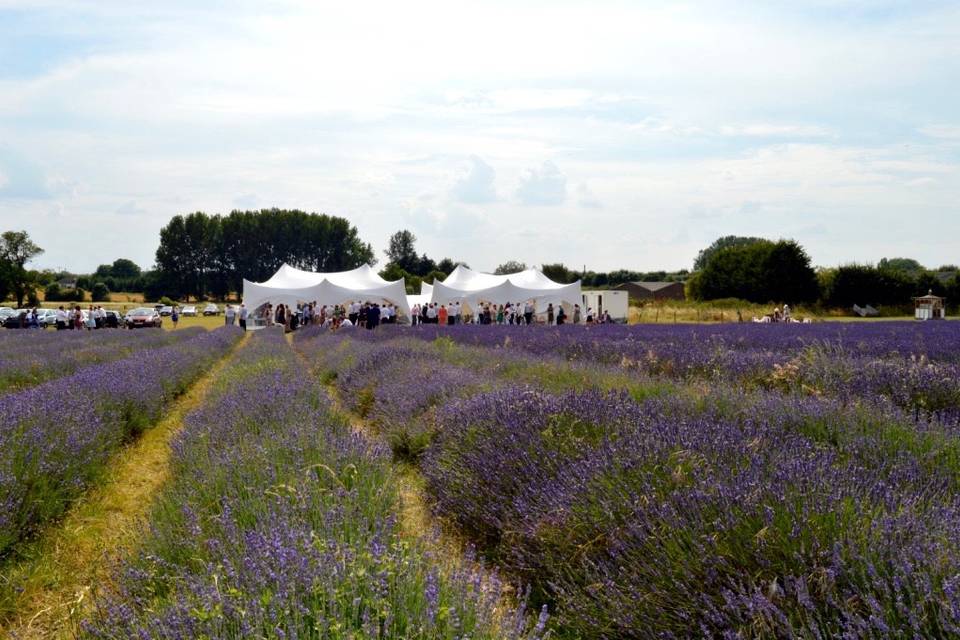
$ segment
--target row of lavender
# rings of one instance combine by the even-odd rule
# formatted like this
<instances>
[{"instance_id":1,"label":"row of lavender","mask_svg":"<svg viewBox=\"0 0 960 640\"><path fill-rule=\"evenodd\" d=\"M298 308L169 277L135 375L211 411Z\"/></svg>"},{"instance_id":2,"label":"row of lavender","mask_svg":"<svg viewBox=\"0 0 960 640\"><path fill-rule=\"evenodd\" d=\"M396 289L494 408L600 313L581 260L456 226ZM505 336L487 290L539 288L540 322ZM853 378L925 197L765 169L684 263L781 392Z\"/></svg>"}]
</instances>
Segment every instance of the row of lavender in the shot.
<instances>
[{"instance_id":1,"label":"row of lavender","mask_svg":"<svg viewBox=\"0 0 960 640\"><path fill-rule=\"evenodd\" d=\"M57 332L35 331L0 332L0 393L21 389L70 374L82 367L115 361L139 351L173 344L195 337L204 331L201 327L172 332L154 331L75 331Z\"/></svg>"},{"instance_id":2,"label":"row of lavender","mask_svg":"<svg viewBox=\"0 0 960 640\"><path fill-rule=\"evenodd\" d=\"M8 553L12 545L30 536L44 523L59 516L102 472L109 457L124 443L155 422L167 404L227 351L242 336L238 329L224 328L209 332L194 333L190 338L153 348L139 349L118 361L80 368L73 373L24 390L0 395L0 557Z\"/></svg>"},{"instance_id":3,"label":"row of lavender","mask_svg":"<svg viewBox=\"0 0 960 640\"><path fill-rule=\"evenodd\" d=\"M914 422L882 402L853 407L841 399L718 386L704 397L699 391L639 402L624 395L580 390L558 396L510 385L498 375L498 362L514 352L451 348L448 340L429 344L356 334L354 341L325 337L297 341L303 353L336 373L336 384L356 408L390 432L426 434L426 453L420 464L439 515L455 522L490 558L536 588L535 596L555 607L557 628L581 637L814 637L911 635L940 636L960 633L960 604L955 577L960 574L960 442L934 422ZM597 382L607 373L591 371Z\"/></svg>"},{"instance_id":4,"label":"row of lavender","mask_svg":"<svg viewBox=\"0 0 960 640\"><path fill-rule=\"evenodd\" d=\"M260 332L238 354L206 404L190 414L173 447L172 480L154 506L140 553L123 566L116 590L104 596L95 615L84 624L83 635L92 638L461 638L538 638L544 622L529 622L522 610L497 609L500 587L496 580L475 569L443 571L418 540L404 538L396 520L398 497L387 450L358 436L343 417L335 414L321 385L302 374L303 366L280 333Z\"/></svg>"},{"instance_id":5,"label":"row of lavender","mask_svg":"<svg viewBox=\"0 0 960 640\"><path fill-rule=\"evenodd\" d=\"M685 380L735 381L752 386L827 395L849 402L865 401L888 403L920 417L931 417L943 424L960 426L960 322L925 323L886 322L882 323L827 323L811 325L758 326L754 324L707 326L633 326L609 325L556 327L546 330L524 327L505 327L503 331L473 326L443 327L430 326L381 332L377 335L357 334L364 341L390 340L399 334L430 341L440 336L467 345L613 367L639 374Z\"/></svg>"}]
</instances>

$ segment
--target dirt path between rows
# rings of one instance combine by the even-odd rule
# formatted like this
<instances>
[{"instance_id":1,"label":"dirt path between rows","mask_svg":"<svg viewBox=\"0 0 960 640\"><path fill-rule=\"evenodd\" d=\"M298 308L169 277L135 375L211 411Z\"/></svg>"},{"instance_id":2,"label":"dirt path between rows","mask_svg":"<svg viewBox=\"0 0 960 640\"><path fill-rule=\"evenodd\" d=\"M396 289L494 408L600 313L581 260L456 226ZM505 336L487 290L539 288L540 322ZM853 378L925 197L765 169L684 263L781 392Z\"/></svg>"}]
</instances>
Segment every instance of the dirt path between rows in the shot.
<instances>
[{"instance_id":1,"label":"dirt path between rows","mask_svg":"<svg viewBox=\"0 0 960 640\"><path fill-rule=\"evenodd\" d=\"M427 547L444 570L455 571L470 564L484 576L483 581L485 588L496 589L503 605L499 611L509 611L515 604L516 593L511 585L497 580L494 588L489 578L488 568L482 568L475 560L471 560L467 551L469 545L456 532L436 518L429 508L423 476L415 466L394 462L399 500L399 522L402 535L410 539L417 539ZM354 431L371 441L382 442L384 437L362 417L345 405L335 384L323 385L335 411L348 420ZM316 373L316 369L293 345L292 334L288 334L287 338L296 354L310 370Z\"/></svg>"},{"instance_id":2,"label":"dirt path between rows","mask_svg":"<svg viewBox=\"0 0 960 640\"><path fill-rule=\"evenodd\" d=\"M17 602L19 614L6 628L0 627L0 637L46 639L74 637L77 624L92 603L91 592L110 580L110 572L116 560L134 549L154 496L169 477L170 443L183 426L184 417L205 400L212 384L233 356L250 338L246 335L183 394L160 422L114 456L105 482L93 488L73 506L64 520L44 534L35 546L36 553L8 571L4 578L18 582L23 590Z\"/></svg>"}]
</instances>

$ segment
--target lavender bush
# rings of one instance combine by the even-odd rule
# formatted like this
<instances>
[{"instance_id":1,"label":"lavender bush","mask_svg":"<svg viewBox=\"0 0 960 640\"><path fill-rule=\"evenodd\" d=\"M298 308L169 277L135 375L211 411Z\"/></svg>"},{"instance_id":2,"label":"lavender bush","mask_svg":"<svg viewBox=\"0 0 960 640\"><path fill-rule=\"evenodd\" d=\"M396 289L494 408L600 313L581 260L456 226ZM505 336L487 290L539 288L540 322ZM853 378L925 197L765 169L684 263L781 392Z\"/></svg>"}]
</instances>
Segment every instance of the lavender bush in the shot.
<instances>
[{"instance_id":1,"label":"lavender bush","mask_svg":"<svg viewBox=\"0 0 960 640\"><path fill-rule=\"evenodd\" d=\"M839 429L853 435L836 442L809 438L831 408L777 404L773 395L735 415L722 403L663 400L637 403L622 395L578 394L552 396L528 389L511 389L450 404L437 417L443 425L422 466L439 513L455 521L504 567L535 584L540 598L555 605L560 627L583 637L885 637L892 635L935 637L960 633L960 611L955 584L960 568L959 504L954 469L926 465L928 451L893 448L850 420ZM832 418L844 422L843 412L833 411Z\"/></svg>"},{"instance_id":2,"label":"lavender bush","mask_svg":"<svg viewBox=\"0 0 960 640\"><path fill-rule=\"evenodd\" d=\"M62 514L72 500L97 478L111 454L159 417L164 407L240 338L239 329L223 328L210 332L204 332L167 346L140 350L116 362L85 367L70 375L21 391L0 396L0 557L17 541L32 535L40 525Z\"/></svg>"},{"instance_id":3,"label":"lavender bush","mask_svg":"<svg viewBox=\"0 0 960 640\"><path fill-rule=\"evenodd\" d=\"M196 336L203 332L203 328L191 328L176 332L154 331L0 331L0 393L24 388L73 373L79 368L118 360L138 351L174 344Z\"/></svg>"},{"instance_id":4,"label":"lavender bush","mask_svg":"<svg viewBox=\"0 0 960 640\"><path fill-rule=\"evenodd\" d=\"M915 414L918 419L933 416L955 426L960 415L960 322L930 323L886 322L764 325L753 324L703 325L609 325L542 327L508 326L394 327L351 334L355 342L380 343L402 336L432 341L439 337L464 345L479 346L507 358L509 353L520 353L521 357L558 358L571 362L596 364L664 379L701 380L830 395L846 399L887 400Z\"/></svg>"},{"instance_id":5,"label":"lavender bush","mask_svg":"<svg viewBox=\"0 0 960 640\"><path fill-rule=\"evenodd\" d=\"M499 610L499 583L476 568L439 571L440 563L415 539L404 538L396 521L398 498L386 448L365 441L331 411L322 387L301 373L302 366L280 334L261 332L242 350L210 402L189 416L187 425L174 444L173 480L154 507L141 553L124 567L116 590L102 600L99 610L83 627L86 638L249 638L540 638L546 618L530 623L522 610Z\"/></svg>"},{"instance_id":6,"label":"lavender bush","mask_svg":"<svg viewBox=\"0 0 960 640\"><path fill-rule=\"evenodd\" d=\"M468 366L443 361L442 345L412 341L394 340L372 343L333 336L325 338L300 339L295 346L321 372L321 378L334 380L348 407L364 418L387 438L396 457L406 461L415 461L427 446L433 434L432 418L429 413L431 408L450 398L468 395L490 386L490 381ZM489 366L486 359L476 368L486 370Z\"/></svg>"}]
</instances>

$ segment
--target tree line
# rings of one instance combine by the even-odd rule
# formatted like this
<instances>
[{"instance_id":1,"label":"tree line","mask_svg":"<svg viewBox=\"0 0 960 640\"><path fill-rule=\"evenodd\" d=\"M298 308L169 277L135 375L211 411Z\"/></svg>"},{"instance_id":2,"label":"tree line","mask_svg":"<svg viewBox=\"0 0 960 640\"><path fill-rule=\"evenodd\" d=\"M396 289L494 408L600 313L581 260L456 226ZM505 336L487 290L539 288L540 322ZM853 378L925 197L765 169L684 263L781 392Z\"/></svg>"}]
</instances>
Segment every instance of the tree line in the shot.
<instances>
[{"instance_id":1,"label":"tree line","mask_svg":"<svg viewBox=\"0 0 960 640\"><path fill-rule=\"evenodd\" d=\"M341 271L377 262L370 244L362 241L356 228L343 218L297 210L266 209L258 211L236 211L223 215L200 212L174 216L161 231L155 266L147 271L125 257L100 266L91 274L70 278L70 274L29 270L26 263L44 252L22 230L0 233L0 299L14 298L18 305L37 303L37 289L44 289L47 300L84 300L89 290L94 301L108 299L110 291L143 292L147 299L224 298L242 291L242 280L264 281L284 263L310 271ZM754 303L782 303L815 305L824 308L851 308L854 304L906 308L914 297L930 292L947 297L951 307L960 303L960 270L953 264L930 270L911 258L885 258L875 265L848 264L834 268L814 268L806 251L795 240L771 240L757 237L723 236L698 253L691 270L643 272L622 269L609 272L578 271L558 262L538 266L547 277L564 284L580 280L586 288L605 288L632 281L684 281L689 300L738 299ZM416 236L408 230L399 230L390 237L380 275L389 280L405 279L408 293L418 293L422 283L443 280L462 262L448 257L434 259L416 249ZM495 274L509 274L528 268L524 261L510 260L497 266Z\"/></svg>"},{"instance_id":2,"label":"tree line","mask_svg":"<svg viewBox=\"0 0 960 640\"><path fill-rule=\"evenodd\" d=\"M933 270L924 268L918 261L908 258L885 258L875 265L849 264L833 268L814 269L805 250L793 240L774 241L753 237L724 236L699 253L694 265L695 270L686 283L687 296L695 300L713 300L725 298L735 298L762 304L770 303L811 304L826 309L851 308L854 304L892 307L904 310L911 305L911 298L931 293L948 298L948 303L954 306L960 303L960 269L955 265L945 265Z\"/></svg>"},{"instance_id":3,"label":"tree line","mask_svg":"<svg viewBox=\"0 0 960 640\"><path fill-rule=\"evenodd\" d=\"M226 215L211 215L201 212L175 216L160 232L160 244L156 254L157 287L173 299L191 296L200 299L207 297L223 298L242 289L242 280L261 281L269 279L283 263L309 271L342 271L375 262L372 247L360 240L358 230L344 218L295 210L266 209L258 211L233 211Z\"/></svg>"}]
</instances>

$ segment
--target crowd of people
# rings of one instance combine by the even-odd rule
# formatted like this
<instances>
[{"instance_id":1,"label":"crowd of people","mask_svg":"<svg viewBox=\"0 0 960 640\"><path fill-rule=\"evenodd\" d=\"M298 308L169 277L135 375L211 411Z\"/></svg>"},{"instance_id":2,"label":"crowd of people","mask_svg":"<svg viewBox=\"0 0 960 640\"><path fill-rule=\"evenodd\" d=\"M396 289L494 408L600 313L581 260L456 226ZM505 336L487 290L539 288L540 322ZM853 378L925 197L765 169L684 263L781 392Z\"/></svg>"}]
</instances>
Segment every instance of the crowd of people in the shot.
<instances>
[{"instance_id":1,"label":"crowd of people","mask_svg":"<svg viewBox=\"0 0 960 640\"><path fill-rule=\"evenodd\" d=\"M532 301L502 304L482 303L473 306L469 313L459 301L448 304L431 303L415 304L411 310L411 324L429 324L452 325L464 324L497 325L529 325L541 322ZM584 314L579 304L575 304L569 317L563 306L549 303L544 314L544 322L548 325L561 325L571 322L575 324L612 322L609 313L595 314L592 308L588 308Z\"/></svg>"},{"instance_id":2,"label":"crowd of people","mask_svg":"<svg viewBox=\"0 0 960 640\"><path fill-rule=\"evenodd\" d=\"M775 307L771 313L760 317L753 316L752 322L759 323L777 323L782 322L793 323L800 322L807 323L811 322L810 318L797 319L792 316L792 312L788 304L785 304L781 307Z\"/></svg>"},{"instance_id":3,"label":"crowd of people","mask_svg":"<svg viewBox=\"0 0 960 640\"><path fill-rule=\"evenodd\" d=\"M517 325L546 324L550 325L609 323L613 321L608 312L597 314L590 307L584 312L577 303L569 314L563 306L548 304L545 313L537 314L533 302L499 304L482 303L469 308L458 301L448 304L430 303L416 304L411 308L410 325L438 324L450 326L464 324L493 325ZM303 326L315 325L332 329L355 327L373 329L382 324L396 324L400 315L396 306L390 303L352 301L343 305L321 305L315 302L297 304L295 308L282 303L275 305L267 302L251 314L258 326L282 326L288 332ZM227 306L225 324L233 324L238 317L241 328L246 328L250 313L243 304L238 308Z\"/></svg>"},{"instance_id":4,"label":"crowd of people","mask_svg":"<svg viewBox=\"0 0 960 640\"><path fill-rule=\"evenodd\" d=\"M298 303L295 308L282 303L275 305L268 303L259 308L256 315L259 324L266 326L282 326L287 332L295 330L302 326L318 325L325 328L336 329L343 327L357 327L373 329L382 324L397 324L398 311L395 305L388 303L364 302L352 301L345 305L321 305L316 302L306 303ZM240 326L246 328L249 315L245 306L241 305L236 313L240 320ZM227 324L233 324L230 307L228 307L226 319Z\"/></svg>"}]
</instances>

